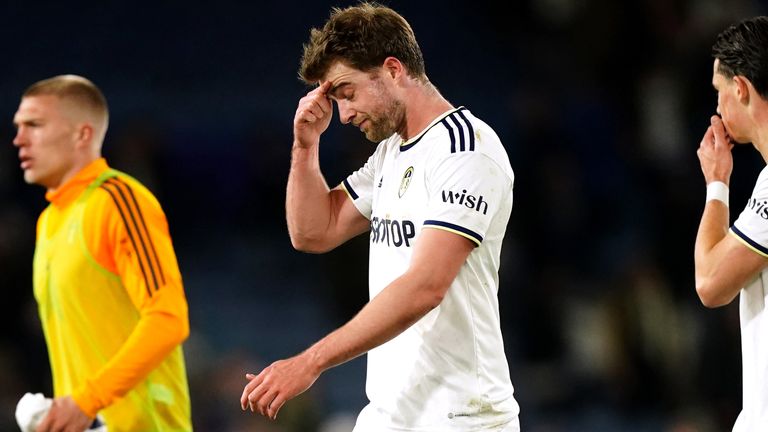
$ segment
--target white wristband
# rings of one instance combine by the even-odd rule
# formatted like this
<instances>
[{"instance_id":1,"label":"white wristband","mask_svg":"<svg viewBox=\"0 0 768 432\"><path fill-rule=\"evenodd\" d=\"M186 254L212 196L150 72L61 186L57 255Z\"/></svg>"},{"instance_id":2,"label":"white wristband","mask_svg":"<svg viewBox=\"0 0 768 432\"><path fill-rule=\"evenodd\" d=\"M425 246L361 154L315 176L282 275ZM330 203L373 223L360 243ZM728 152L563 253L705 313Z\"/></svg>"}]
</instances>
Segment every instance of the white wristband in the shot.
<instances>
[{"instance_id":1,"label":"white wristband","mask_svg":"<svg viewBox=\"0 0 768 432\"><path fill-rule=\"evenodd\" d=\"M729 190L728 186L724 183L720 181L714 181L707 184L706 201L707 203L711 200L718 200L724 203L727 208L729 205Z\"/></svg>"}]
</instances>

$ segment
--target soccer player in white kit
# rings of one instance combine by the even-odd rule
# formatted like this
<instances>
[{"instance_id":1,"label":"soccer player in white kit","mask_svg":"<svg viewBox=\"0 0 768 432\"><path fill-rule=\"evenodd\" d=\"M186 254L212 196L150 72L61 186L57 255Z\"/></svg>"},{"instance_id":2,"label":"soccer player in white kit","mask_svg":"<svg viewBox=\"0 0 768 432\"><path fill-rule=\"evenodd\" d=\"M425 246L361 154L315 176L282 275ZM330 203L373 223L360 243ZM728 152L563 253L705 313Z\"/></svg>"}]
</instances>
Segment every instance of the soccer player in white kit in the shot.
<instances>
[{"instance_id":1,"label":"soccer player in white kit","mask_svg":"<svg viewBox=\"0 0 768 432\"><path fill-rule=\"evenodd\" d=\"M768 162L768 17L757 17L742 21L728 28L718 36L713 47L714 62L712 83L718 94L717 116L711 116L711 124L701 142L698 154L707 187L706 202L695 244L695 272L697 293L706 307L716 307L728 304L738 295L740 304L743 386L742 410L732 430L738 432L768 430L768 313L765 308L768 288L768 166L759 175L751 197L729 231L728 185L733 166L731 150L735 144L751 143Z\"/></svg>"},{"instance_id":2,"label":"soccer player in white kit","mask_svg":"<svg viewBox=\"0 0 768 432\"><path fill-rule=\"evenodd\" d=\"M492 129L465 108L452 106L427 79L420 49L408 22L391 8L364 3L344 9L334 8L323 29L312 29L309 43L305 44L300 75L306 82L319 85L300 100L294 122L294 140L286 203L288 226L293 246L302 251L325 252L358 235L370 230L369 302L352 320L295 357L273 363L257 375L248 374L240 405L272 418L286 401L306 390L324 370L368 352L367 392L370 402L358 416L355 432L402 431L444 432L453 431L519 431L518 405L514 398L501 334L498 302L500 250L512 207L513 173L505 149ZM331 121L335 101L342 123L356 125L370 141L380 143L366 164L330 191L318 165L319 140Z\"/></svg>"}]
</instances>

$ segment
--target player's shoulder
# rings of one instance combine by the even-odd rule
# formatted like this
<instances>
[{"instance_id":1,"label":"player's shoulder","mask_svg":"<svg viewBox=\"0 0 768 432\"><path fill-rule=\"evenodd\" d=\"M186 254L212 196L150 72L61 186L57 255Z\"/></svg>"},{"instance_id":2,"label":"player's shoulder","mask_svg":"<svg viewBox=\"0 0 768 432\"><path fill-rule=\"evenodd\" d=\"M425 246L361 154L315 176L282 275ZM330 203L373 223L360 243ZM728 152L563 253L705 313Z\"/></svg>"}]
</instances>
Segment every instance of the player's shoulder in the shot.
<instances>
[{"instance_id":1,"label":"player's shoulder","mask_svg":"<svg viewBox=\"0 0 768 432\"><path fill-rule=\"evenodd\" d=\"M468 109L462 106L447 113L442 117L430 131L431 151L428 159L435 164L440 164L443 160L454 159L464 161L478 159L491 161L501 167L511 176L511 168L508 155L499 137L491 126L476 116Z\"/></svg>"},{"instance_id":2,"label":"player's shoulder","mask_svg":"<svg viewBox=\"0 0 768 432\"><path fill-rule=\"evenodd\" d=\"M116 170L111 170L111 175L104 179L98 186L94 192L92 201L94 205L114 205L120 208L134 208L149 211L154 209L161 210L159 202L153 193L140 181L126 173Z\"/></svg>"},{"instance_id":3,"label":"player's shoulder","mask_svg":"<svg viewBox=\"0 0 768 432\"><path fill-rule=\"evenodd\" d=\"M754 187L752 193L752 199L768 199L768 166L765 166L760 172L755 182Z\"/></svg>"},{"instance_id":4,"label":"player's shoulder","mask_svg":"<svg viewBox=\"0 0 768 432\"><path fill-rule=\"evenodd\" d=\"M756 187L768 188L768 165L766 165L760 172L757 178L756 183Z\"/></svg>"},{"instance_id":5,"label":"player's shoulder","mask_svg":"<svg viewBox=\"0 0 768 432\"><path fill-rule=\"evenodd\" d=\"M484 153L495 157L499 150L503 149L499 137L489 125L477 117L468 109L462 106L446 113L438 119L427 133L427 139L434 141L432 146L435 156L471 152Z\"/></svg>"}]
</instances>

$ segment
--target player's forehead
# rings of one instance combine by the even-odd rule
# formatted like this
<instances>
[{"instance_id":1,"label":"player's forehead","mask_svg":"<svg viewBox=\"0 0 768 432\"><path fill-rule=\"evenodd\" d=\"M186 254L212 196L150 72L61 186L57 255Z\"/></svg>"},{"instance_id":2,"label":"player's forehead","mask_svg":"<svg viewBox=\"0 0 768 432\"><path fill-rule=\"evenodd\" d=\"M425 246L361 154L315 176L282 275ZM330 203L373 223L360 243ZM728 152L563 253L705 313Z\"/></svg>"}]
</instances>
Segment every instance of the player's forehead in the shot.
<instances>
[{"instance_id":1,"label":"player's forehead","mask_svg":"<svg viewBox=\"0 0 768 432\"><path fill-rule=\"evenodd\" d=\"M50 116L56 108L57 102L55 96L49 95L34 95L32 96L26 96L21 99L19 106L14 116L14 123L18 123L44 117Z\"/></svg>"},{"instance_id":2,"label":"player's forehead","mask_svg":"<svg viewBox=\"0 0 768 432\"><path fill-rule=\"evenodd\" d=\"M369 74L348 65L342 62L338 61L330 66L327 73L326 72L325 81L330 81L331 85L329 92L330 96L337 96L338 93L346 88L356 86L369 79Z\"/></svg>"},{"instance_id":3,"label":"player's forehead","mask_svg":"<svg viewBox=\"0 0 768 432\"><path fill-rule=\"evenodd\" d=\"M712 78L711 82L713 87L717 90L719 90L722 83L725 79L725 77L719 70L720 63L719 59L715 58L713 62L712 69Z\"/></svg>"}]
</instances>

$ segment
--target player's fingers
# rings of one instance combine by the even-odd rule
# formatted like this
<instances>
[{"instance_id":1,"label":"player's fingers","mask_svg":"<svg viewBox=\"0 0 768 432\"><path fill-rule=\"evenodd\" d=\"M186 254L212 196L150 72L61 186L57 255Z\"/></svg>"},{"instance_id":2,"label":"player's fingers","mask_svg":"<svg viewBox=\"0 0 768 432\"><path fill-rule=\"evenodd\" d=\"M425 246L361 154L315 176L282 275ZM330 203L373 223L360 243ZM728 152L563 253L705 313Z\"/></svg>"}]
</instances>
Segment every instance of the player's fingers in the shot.
<instances>
[{"instance_id":1,"label":"player's fingers","mask_svg":"<svg viewBox=\"0 0 768 432\"><path fill-rule=\"evenodd\" d=\"M65 430L64 425L60 424L61 422L57 417L53 417L51 421L48 426L45 430L48 432L62 432Z\"/></svg>"},{"instance_id":2,"label":"player's fingers","mask_svg":"<svg viewBox=\"0 0 768 432\"><path fill-rule=\"evenodd\" d=\"M250 396L254 391L253 389L247 389L245 390L245 394L241 399L241 406L243 410L249 409L253 412L252 400Z\"/></svg>"},{"instance_id":3,"label":"player's fingers","mask_svg":"<svg viewBox=\"0 0 768 432\"><path fill-rule=\"evenodd\" d=\"M319 89L315 89L304 97L300 101L297 107L296 118L299 120L307 122L312 122L332 112L333 108L331 100L327 96L326 94L314 93Z\"/></svg>"},{"instance_id":4,"label":"player's fingers","mask_svg":"<svg viewBox=\"0 0 768 432\"><path fill-rule=\"evenodd\" d=\"M330 107L328 99L324 98L317 98L311 101L311 103L308 108L316 117L321 118L328 114Z\"/></svg>"},{"instance_id":5,"label":"player's fingers","mask_svg":"<svg viewBox=\"0 0 768 432\"><path fill-rule=\"evenodd\" d=\"M322 97L320 98L319 98L315 101L318 105L324 114L327 114L332 113L333 107L331 99L330 99L326 97Z\"/></svg>"},{"instance_id":6,"label":"player's fingers","mask_svg":"<svg viewBox=\"0 0 768 432\"><path fill-rule=\"evenodd\" d=\"M331 87L331 81L326 81L322 83L315 89L307 95L308 98L319 106L324 113L328 113L332 111L332 103L328 93Z\"/></svg>"},{"instance_id":7,"label":"player's fingers","mask_svg":"<svg viewBox=\"0 0 768 432\"><path fill-rule=\"evenodd\" d=\"M297 110L296 119L298 122L304 122L309 123L313 122L317 120L317 118L308 107L301 107Z\"/></svg>"},{"instance_id":8,"label":"player's fingers","mask_svg":"<svg viewBox=\"0 0 768 432\"><path fill-rule=\"evenodd\" d=\"M246 409L248 404L248 395L253 390L250 386L251 383L250 383L243 387L245 388L244 389L240 399L242 411Z\"/></svg>"},{"instance_id":9,"label":"player's fingers","mask_svg":"<svg viewBox=\"0 0 768 432\"><path fill-rule=\"evenodd\" d=\"M327 80L322 82L321 82L317 89L319 93L323 95L327 95L328 91L330 90L332 83L331 81Z\"/></svg>"},{"instance_id":10,"label":"player's fingers","mask_svg":"<svg viewBox=\"0 0 768 432\"><path fill-rule=\"evenodd\" d=\"M714 138L714 145L715 149L719 150L725 148L728 142L725 135L726 135L724 127L722 120L719 116L713 115L711 118L711 128L713 132Z\"/></svg>"},{"instance_id":11,"label":"player's fingers","mask_svg":"<svg viewBox=\"0 0 768 432\"><path fill-rule=\"evenodd\" d=\"M249 379L250 381L244 388L243 392L241 396L241 407L244 411L248 406L249 402L248 399L248 395L260 384L261 380L260 376L258 376L251 374L246 374L246 379Z\"/></svg>"},{"instance_id":12,"label":"player's fingers","mask_svg":"<svg viewBox=\"0 0 768 432\"><path fill-rule=\"evenodd\" d=\"M298 120L309 123L315 122L325 116L328 113L321 107L319 101L309 101L300 108L298 114Z\"/></svg>"},{"instance_id":13,"label":"player's fingers","mask_svg":"<svg viewBox=\"0 0 768 432\"><path fill-rule=\"evenodd\" d=\"M248 403L247 396L249 392L247 386L245 386L240 401L242 410L245 411Z\"/></svg>"},{"instance_id":14,"label":"player's fingers","mask_svg":"<svg viewBox=\"0 0 768 432\"><path fill-rule=\"evenodd\" d=\"M51 415L51 411L49 411L47 415L44 418L38 425L35 430L35 432L49 432L51 425L53 419Z\"/></svg>"},{"instance_id":15,"label":"player's fingers","mask_svg":"<svg viewBox=\"0 0 768 432\"><path fill-rule=\"evenodd\" d=\"M315 88L309 92L308 92L306 96L312 98L321 97L326 98L331 86L331 81L324 81Z\"/></svg>"},{"instance_id":16,"label":"player's fingers","mask_svg":"<svg viewBox=\"0 0 768 432\"><path fill-rule=\"evenodd\" d=\"M257 405L258 410L261 415L268 416L268 410L270 405L275 398L277 394L277 390L274 390L267 392L258 400Z\"/></svg>"},{"instance_id":17,"label":"player's fingers","mask_svg":"<svg viewBox=\"0 0 768 432\"><path fill-rule=\"evenodd\" d=\"M262 384L257 387L249 393L247 398L249 407L252 412L260 412L259 410L258 403L262 397L269 389L266 384Z\"/></svg>"},{"instance_id":18,"label":"player's fingers","mask_svg":"<svg viewBox=\"0 0 768 432\"><path fill-rule=\"evenodd\" d=\"M308 101L307 102L307 106L313 113L319 117L322 117L332 112L333 108L331 100L325 96L317 95L317 96Z\"/></svg>"},{"instance_id":19,"label":"player's fingers","mask_svg":"<svg viewBox=\"0 0 768 432\"><path fill-rule=\"evenodd\" d=\"M713 127L709 126L706 131L700 143L700 149L703 149L714 146L714 136Z\"/></svg>"},{"instance_id":20,"label":"player's fingers","mask_svg":"<svg viewBox=\"0 0 768 432\"><path fill-rule=\"evenodd\" d=\"M267 411L267 415L270 419L275 420L279 411L286 401L286 399L282 393L280 393L274 398L269 406Z\"/></svg>"}]
</instances>

